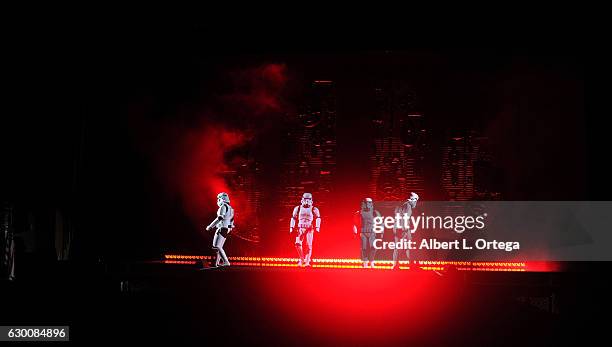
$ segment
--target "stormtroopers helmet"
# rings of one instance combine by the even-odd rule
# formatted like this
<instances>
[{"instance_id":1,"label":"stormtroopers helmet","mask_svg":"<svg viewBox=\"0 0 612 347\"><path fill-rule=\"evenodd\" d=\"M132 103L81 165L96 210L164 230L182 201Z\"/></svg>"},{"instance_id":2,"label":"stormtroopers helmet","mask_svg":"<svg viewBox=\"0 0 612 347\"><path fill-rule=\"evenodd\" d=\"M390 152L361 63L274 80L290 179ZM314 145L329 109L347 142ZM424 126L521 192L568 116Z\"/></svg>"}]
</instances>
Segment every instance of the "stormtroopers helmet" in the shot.
<instances>
[{"instance_id":1,"label":"stormtroopers helmet","mask_svg":"<svg viewBox=\"0 0 612 347\"><path fill-rule=\"evenodd\" d=\"M229 204L230 202L229 196L228 194L224 192L220 192L217 196L217 204L220 208L223 204Z\"/></svg>"},{"instance_id":2,"label":"stormtroopers helmet","mask_svg":"<svg viewBox=\"0 0 612 347\"><path fill-rule=\"evenodd\" d=\"M301 203L303 207L307 207L312 206L313 202L312 195L311 193L304 193L301 200Z\"/></svg>"},{"instance_id":3,"label":"stormtroopers helmet","mask_svg":"<svg viewBox=\"0 0 612 347\"><path fill-rule=\"evenodd\" d=\"M408 203L412 206L410 207L415 208L418 200L419 198L418 194L411 192L411 194L408 200Z\"/></svg>"},{"instance_id":4,"label":"stormtroopers helmet","mask_svg":"<svg viewBox=\"0 0 612 347\"><path fill-rule=\"evenodd\" d=\"M373 207L373 202L372 198L369 198L369 197L362 200L361 207L363 210L368 211L372 209Z\"/></svg>"}]
</instances>

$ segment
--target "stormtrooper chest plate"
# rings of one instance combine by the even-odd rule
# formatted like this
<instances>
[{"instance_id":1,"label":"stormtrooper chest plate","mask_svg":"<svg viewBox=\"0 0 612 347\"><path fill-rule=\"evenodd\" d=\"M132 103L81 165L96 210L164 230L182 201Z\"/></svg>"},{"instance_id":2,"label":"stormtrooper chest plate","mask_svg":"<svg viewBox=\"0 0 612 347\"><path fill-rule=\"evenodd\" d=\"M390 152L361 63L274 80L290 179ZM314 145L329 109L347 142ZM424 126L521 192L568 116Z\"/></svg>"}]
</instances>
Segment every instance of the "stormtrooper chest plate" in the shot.
<instances>
[{"instance_id":1,"label":"stormtrooper chest plate","mask_svg":"<svg viewBox=\"0 0 612 347\"><path fill-rule=\"evenodd\" d=\"M298 215L299 223L298 227L303 228L307 228L311 227L313 219L313 217L312 206L307 208L300 206L299 217Z\"/></svg>"}]
</instances>

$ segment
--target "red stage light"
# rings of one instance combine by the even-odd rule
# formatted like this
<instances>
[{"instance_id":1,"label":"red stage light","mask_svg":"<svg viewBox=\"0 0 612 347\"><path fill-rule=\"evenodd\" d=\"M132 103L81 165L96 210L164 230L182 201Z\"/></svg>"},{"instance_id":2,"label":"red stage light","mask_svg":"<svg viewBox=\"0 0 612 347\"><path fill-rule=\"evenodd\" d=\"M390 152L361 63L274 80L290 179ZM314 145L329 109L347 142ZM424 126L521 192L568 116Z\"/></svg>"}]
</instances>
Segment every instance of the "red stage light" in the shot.
<instances>
[{"instance_id":1,"label":"red stage light","mask_svg":"<svg viewBox=\"0 0 612 347\"><path fill-rule=\"evenodd\" d=\"M452 268L458 271L494 271L523 272L527 271L542 272L552 272L560 270L560 265L553 262L482 262L460 261L413 261L412 266L424 271L444 271ZM297 267L298 258L272 257L228 257L234 266L261 267L270 266L283 267ZM358 269L362 268L362 262L360 259L348 258L321 258L312 260L312 268ZM210 260L215 257L209 256L187 255L166 254L163 259ZM393 262L386 260L376 261L376 267L373 269L385 270L392 269ZM399 261L399 270L407 270L411 268L411 261Z\"/></svg>"}]
</instances>

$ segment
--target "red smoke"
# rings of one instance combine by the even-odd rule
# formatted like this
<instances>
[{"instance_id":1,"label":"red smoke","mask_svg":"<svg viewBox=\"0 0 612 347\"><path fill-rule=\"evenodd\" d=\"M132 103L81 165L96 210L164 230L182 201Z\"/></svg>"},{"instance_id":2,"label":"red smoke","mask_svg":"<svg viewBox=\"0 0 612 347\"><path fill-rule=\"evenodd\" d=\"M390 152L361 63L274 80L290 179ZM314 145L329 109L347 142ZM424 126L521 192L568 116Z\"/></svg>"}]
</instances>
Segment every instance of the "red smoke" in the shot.
<instances>
[{"instance_id":1,"label":"red smoke","mask_svg":"<svg viewBox=\"0 0 612 347\"><path fill-rule=\"evenodd\" d=\"M186 214L198 228L211 220L217 194L222 191L227 192L237 212L237 225L241 225L240 220L246 220L252 212L243 195L235 194L235 190L223 175L232 170L244 160L235 154L229 155L230 151L248 145L248 140L261 129L265 122L247 122L254 117L275 117L283 108L281 94L287 81L286 68L284 64L267 64L256 68L234 71L228 74L233 90L214 99L211 105L202 105L202 110L198 112L197 120L188 126L183 125L182 114L178 114L163 123L150 124L148 138L145 142L150 153L154 158L163 182L169 194L179 196ZM139 117L139 122L148 122ZM142 128L142 124L138 123L137 127Z\"/></svg>"},{"instance_id":2,"label":"red smoke","mask_svg":"<svg viewBox=\"0 0 612 347\"><path fill-rule=\"evenodd\" d=\"M168 168L171 172L170 186L179 191L186 213L197 223L201 222L202 217L214 202L218 193L224 191L232 197L232 192L222 174L229 169L224 157L228 151L244 144L246 138L243 133L225 128L221 125L206 124L202 128L195 131L186 131L174 152L179 161L176 166ZM233 206L241 202L233 200Z\"/></svg>"},{"instance_id":3,"label":"red smoke","mask_svg":"<svg viewBox=\"0 0 612 347\"><path fill-rule=\"evenodd\" d=\"M288 78L287 77L286 66L283 64L268 64L252 69L242 70L232 73L232 82L236 88L235 92L221 98L224 104L230 107L231 111L241 113L241 116L246 118L255 116L266 115L283 110L283 106L280 94L285 86Z\"/></svg>"}]
</instances>

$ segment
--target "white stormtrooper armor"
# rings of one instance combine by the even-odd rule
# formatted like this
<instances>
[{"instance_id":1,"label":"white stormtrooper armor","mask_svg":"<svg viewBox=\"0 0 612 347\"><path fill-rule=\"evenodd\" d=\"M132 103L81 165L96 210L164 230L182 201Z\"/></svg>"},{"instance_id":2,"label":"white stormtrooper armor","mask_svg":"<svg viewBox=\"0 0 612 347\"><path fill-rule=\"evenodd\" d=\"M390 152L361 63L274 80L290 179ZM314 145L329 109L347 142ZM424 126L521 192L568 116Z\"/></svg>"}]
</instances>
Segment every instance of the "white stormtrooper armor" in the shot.
<instances>
[{"instance_id":1,"label":"white stormtrooper armor","mask_svg":"<svg viewBox=\"0 0 612 347\"><path fill-rule=\"evenodd\" d=\"M292 233L297 223L297 231L298 233L295 239L295 244L299 257L298 266L310 266L311 259L314 230L318 232L320 231L321 218L318 208L314 207L313 204L312 194L308 193L304 193L301 201L301 205L296 206L293 211L290 226L290 233ZM306 249L304 249L304 241L306 241Z\"/></svg>"},{"instance_id":2,"label":"white stormtrooper armor","mask_svg":"<svg viewBox=\"0 0 612 347\"><path fill-rule=\"evenodd\" d=\"M372 198L365 198L361 203L361 209L355 212L354 217L353 232L356 234L360 233L361 245L361 260L362 258L364 268L375 267L374 259L376 252L376 248L374 248L374 242L376 239L376 234L373 229L375 217L380 217L381 215L378 211L374 209Z\"/></svg>"},{"instance_id":3,"label":"white stormtrooper armor","mask_svg":"<svg viewBox=\"0 0 612 347\"><path fill-rule=\"evenodd\" d=\"M412 209L416 207L419 197L416 193L412 192L409 198L405 201L399 206L395 210L396 215L399 213L402 217L406 213L409 219L412 213ZM411 233L409 228L406 230L398 229L394 226L393 230L395 242L406 240L409 241L411 240ZM394 268L398 268L398 261L399 253L396 247L393 252L393 263ZM406 249L406 257L409 261L409 249Z\"/></svg>"},{"instance_id":4,"label":"white stormtrooper armor","mask_svg":"<svg viewBox=\"0 0 612 347\"><path fill-rule=\"evenodd\" d=\"M213 240L213 247L217 252L216 262L215 266L231 266L223 247L226 239L229 233L234 227L234 210L231 206L229 197L227 193L222 192L217 195L217 204L219 208L217 212L217 216L214 221L209 224L206 228L207 231L216 228L216 231ZM223 259L223 263L219 262Z\"/></svg>"}]
</instances>

